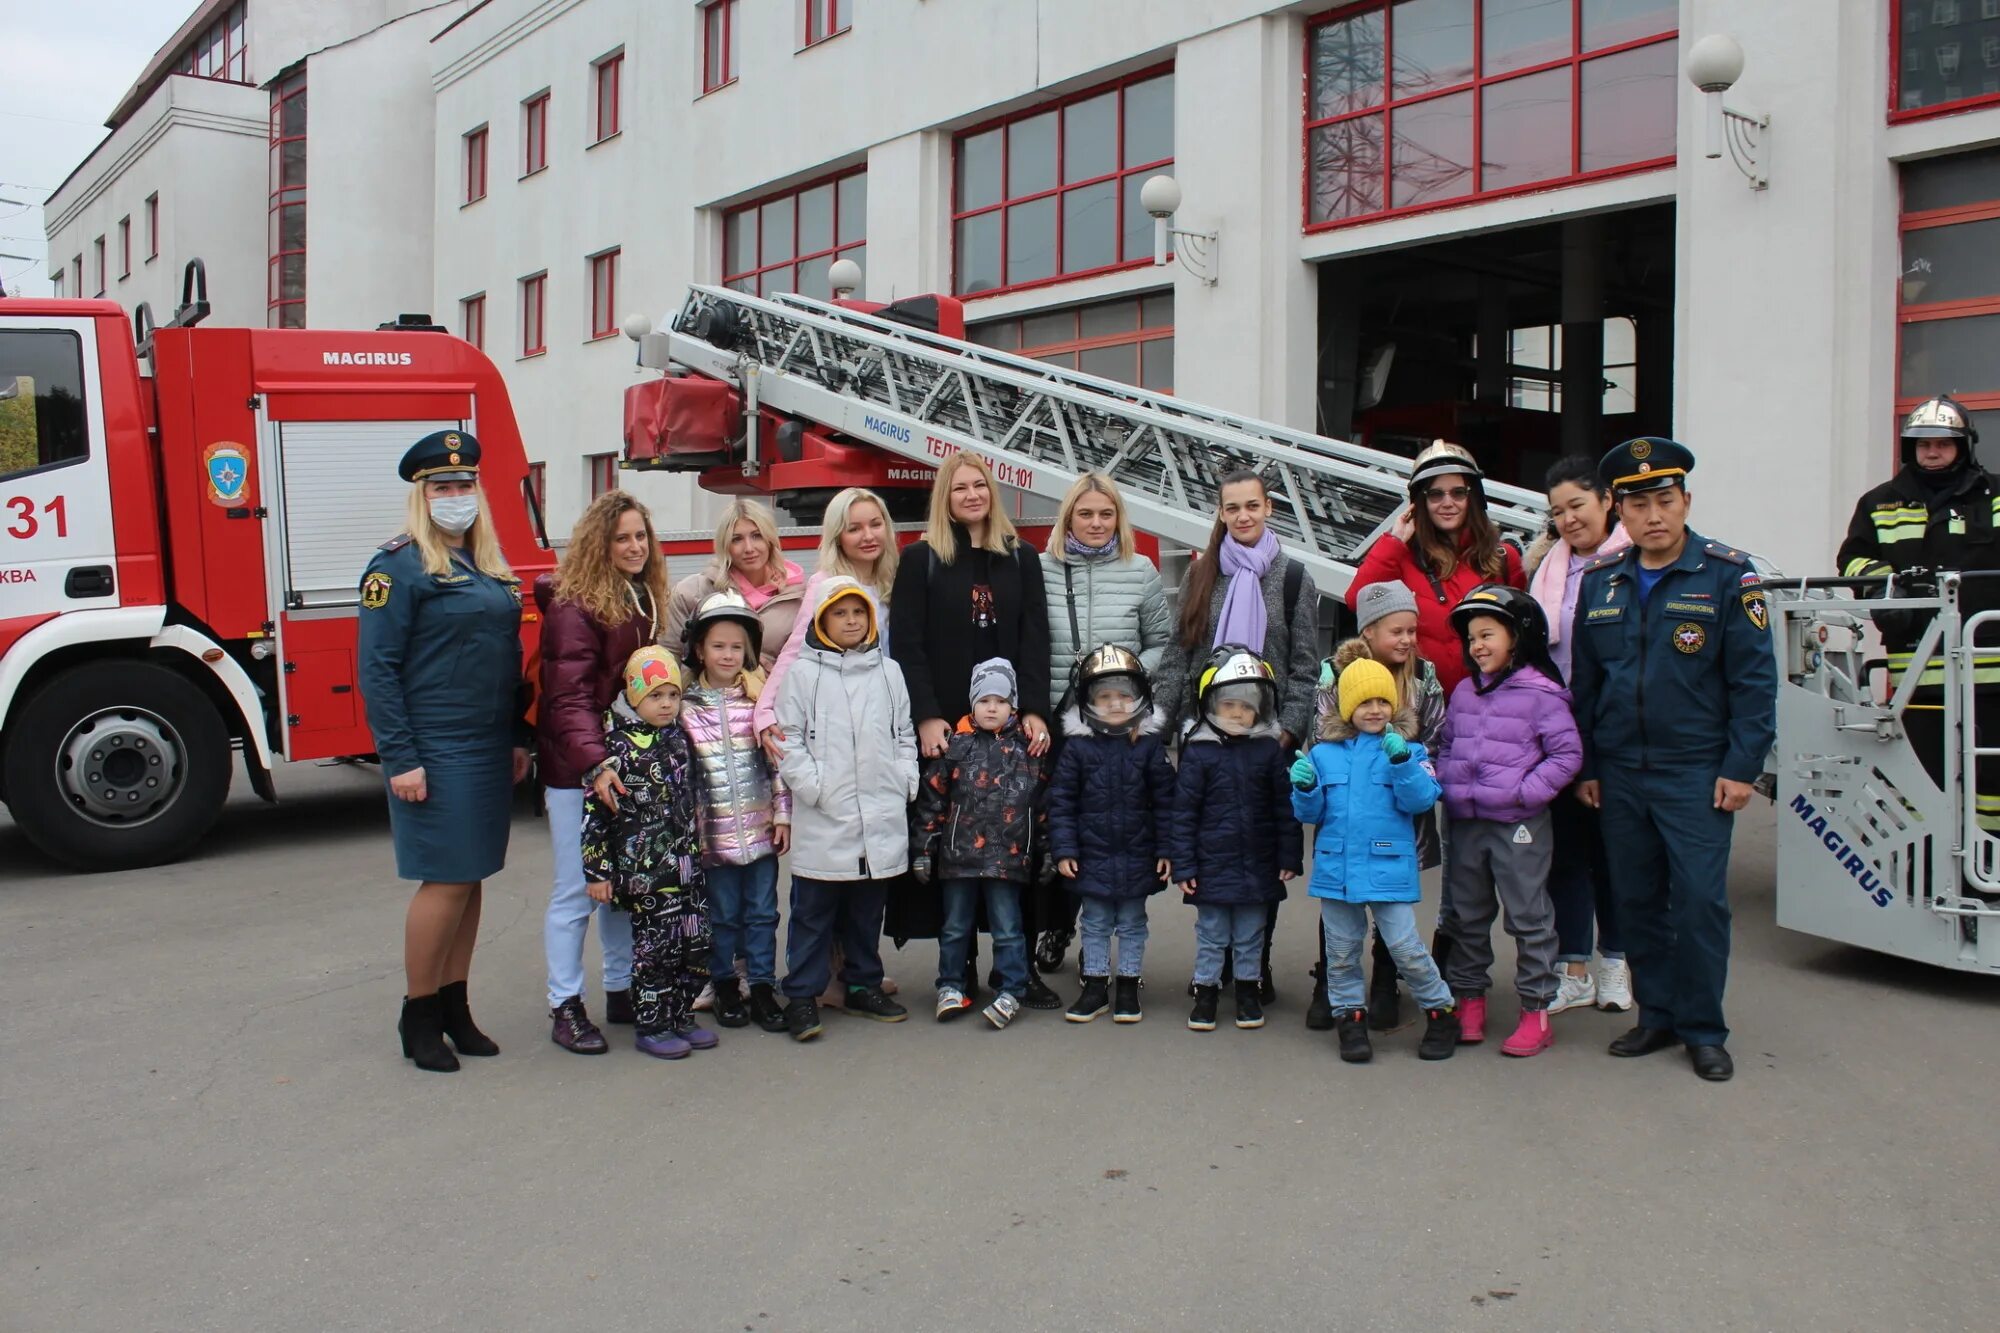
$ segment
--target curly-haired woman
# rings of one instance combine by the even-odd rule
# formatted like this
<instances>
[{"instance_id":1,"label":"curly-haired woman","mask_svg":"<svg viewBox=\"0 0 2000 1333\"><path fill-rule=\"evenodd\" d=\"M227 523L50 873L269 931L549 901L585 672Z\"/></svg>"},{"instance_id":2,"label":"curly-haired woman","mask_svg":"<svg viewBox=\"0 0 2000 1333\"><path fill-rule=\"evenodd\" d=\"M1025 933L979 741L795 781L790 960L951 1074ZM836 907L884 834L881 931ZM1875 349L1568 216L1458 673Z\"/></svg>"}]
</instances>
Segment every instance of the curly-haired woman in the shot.
<instances>
[{"instance_id":1,"label":"curly-haired woman","mask_svg":"<svg viewBox=\"0 0 2000 1333\"><path fill-rule=\"evenodd\" d=\"M539 578L533 591L542 615L538 743L553 855L553 886L544 928L553 1041L574 1053L595 1054L608 1049L602 1033L590 1022L582 997L584 940L592 913L598 911L607 1022L631 1024L632 929L630 916L595 905L588 896L580 853L586 788L612 811L624 789L605 749L603 714L621 687L624 665L636 649L660 642L667 570L648 510L626 491L614 490L598 497L577 521L556 574Z\"/></svg>"}]
</instances>

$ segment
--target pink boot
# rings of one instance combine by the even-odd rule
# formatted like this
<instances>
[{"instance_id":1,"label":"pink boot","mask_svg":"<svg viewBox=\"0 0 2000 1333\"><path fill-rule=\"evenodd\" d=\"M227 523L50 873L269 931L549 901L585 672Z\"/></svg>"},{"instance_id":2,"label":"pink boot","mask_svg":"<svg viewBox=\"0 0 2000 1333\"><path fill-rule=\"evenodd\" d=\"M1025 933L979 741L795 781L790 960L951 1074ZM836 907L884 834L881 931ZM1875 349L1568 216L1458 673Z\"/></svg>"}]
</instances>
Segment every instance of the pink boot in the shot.
<instances>
[{"instance_id":1,"label":"pink boot","mask_svg":"<svg viewBox=\"0 0 2000 1333\"><path fill-rule=\"evenodd\" d=\"M1504 1056L1527 1057L1535 1055L1551 1046L1553 1041L1552 1025L1547 1010L1523 1010L1517 1030L1500 1046Z\"/></svg>"},{"instance_id":2,"label":"pink boot","mask_svg":"<svg viewBox=\"0 0 2000 1333\"><path fill-rule=\"evenodd\" d=\"M1458 1040L1459 1044L1469 1045L1482 1043L1485 1035L1486 1001L1484 996L1460 998L1457 1003L1461 1031Z\"/></svg>"}]
</instances>

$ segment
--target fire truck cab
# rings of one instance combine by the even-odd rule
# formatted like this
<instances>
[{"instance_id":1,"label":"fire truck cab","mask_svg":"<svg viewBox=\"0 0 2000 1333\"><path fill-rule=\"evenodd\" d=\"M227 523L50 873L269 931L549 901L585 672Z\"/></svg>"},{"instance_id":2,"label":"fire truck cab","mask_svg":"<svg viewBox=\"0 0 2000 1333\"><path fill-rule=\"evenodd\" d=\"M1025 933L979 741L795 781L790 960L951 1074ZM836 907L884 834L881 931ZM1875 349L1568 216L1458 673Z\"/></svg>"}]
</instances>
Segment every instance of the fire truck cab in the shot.
<instances>
[{"instance_id":1,"label":"fire truck cab","mask_svg":"<svg viewBox=\"0 0 2000 1333\"><path fill-rule=\"evenodd\" d=\"M0 797L31 841L61 861L86 870L136 867L184 855L213 823L231 783L234 750L241 750L254 789L271 800L273 762L370 757L374 748L356 685L357 579L374 548L403 529L407 490L394 469L407 445L436 428L468 429L482 440L484 484L505 554L525 581L552 564L533 519L524 452L500 374L480 351L423 320L353 333L197 327L207 308L197 260L174 323L134 336L126 314L112 301L0 299ZM523 640L537 634L530 605Z\"/></svg>"}]
</instances>

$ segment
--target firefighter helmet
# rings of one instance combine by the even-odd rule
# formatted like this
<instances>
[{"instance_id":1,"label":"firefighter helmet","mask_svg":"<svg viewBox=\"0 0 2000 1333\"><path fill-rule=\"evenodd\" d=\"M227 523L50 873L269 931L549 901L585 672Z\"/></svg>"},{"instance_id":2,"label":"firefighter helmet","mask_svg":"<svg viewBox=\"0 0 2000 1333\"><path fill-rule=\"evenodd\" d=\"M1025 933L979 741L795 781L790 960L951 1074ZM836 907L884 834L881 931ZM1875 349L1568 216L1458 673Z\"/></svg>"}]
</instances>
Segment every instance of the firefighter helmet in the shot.
<instances>
[{"instance_id":1,"label":"firefighter helmet","mask_svg":"<svg viewBox=\"0 0 2000 1333\"><path fill-rule=\"evenodd\" d=\"M700 667L698 648L702 638L709 626L723 621L733 621L742 625L747 635L748 651L744 669L755 670L761 653L763 627L761 621L742 596L734 590L713 592L705 598L685 625L683 659L691 667Z\"/></svg>"},{"instance_id":2,"label":"firefighter helmet","mask_svg":"<svg viewBox=\"0 0 2000 1333\"><path fill-rule=\"evenodd\" d=\"M1916 467L1916 441L1946 439L1959 441L1960 447L1953 468L1973 463L1978 434L1966 409L1948 395L1939 395L1920 404L1904 420L1900 434L1901 461L1904 467Z\"/></svg>"},{"instance_id":3,"label":"firefighter helmet","mask_svg":"<svg viewBox=\"0 0 2000 1333\"><path fill-rule=\"evenodd\" d=\"M1150 678L1138 656L1120 645L1104 644L1083 654L1078 658L1073 676L1076 701L1081 718L1095 731L1125 731L1153 707ZM1092 697L1095 687L1103 683L1121 679L1127 681L1137 705L1131 718L1115 727L1103 721L1093 708Z\"/></svg>"},{"instance_id":4,"label":"firefighter helmet","mask_svg":"<svg viewBox=\"0 0 2000 1333\"><path fill-rule=\"evenodd\" d=\"M1215 706L1226 701L1244 702L1254 708L1260 723L1275 720L1278 683L1273 668L1252 650L1241 645L1225 644L1215 648L1198 679L1198 697L1202 717L1216 725Z\"/></svg>"},{"instance_id":5,"label":"firefighter helmet","mask_svg":"<svg viewBox=\"0 0 2000 1333\"><path fill-rule=\"evenodd\" d=\"M1559 685L1564 683L1550 656L1547 618L1540 604L1527 591L1490 582L1476 587L1451 610L1449 618L1460 639L1468 672L1479 693L1486 693L1520 665L1532 665ZM1471 620L1483 616L1500 620L1509 627L1515 639L1510 667L1486 682L1469 651L1469 631Z\"/></svg>"},{"instance_id":6,"label":"firefighter helmet","mask_svg":"<svg viewBox=\"0 0 2000 1333\"><path fill-rule=\"evenodd\" d=\"M1420 500L1431 481L1439 477L1457 474L1466 476L1474 495L1483 501L1483 473L1468 450L1459 445L1438 439L1419 453L1413 462L1408 492L1413 503Z\"/></svg>"}]
</instances>

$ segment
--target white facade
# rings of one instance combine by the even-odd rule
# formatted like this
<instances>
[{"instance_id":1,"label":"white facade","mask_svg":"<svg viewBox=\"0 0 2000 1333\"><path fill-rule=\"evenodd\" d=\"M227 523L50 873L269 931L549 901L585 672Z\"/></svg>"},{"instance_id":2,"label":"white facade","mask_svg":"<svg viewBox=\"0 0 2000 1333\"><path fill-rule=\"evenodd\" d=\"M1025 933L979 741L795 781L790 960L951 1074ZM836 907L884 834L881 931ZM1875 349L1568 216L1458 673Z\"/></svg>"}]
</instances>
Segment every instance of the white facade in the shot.
<instances>
[{"instance_id":1,"label":"white facade","mask_svg":"<svg viewBox=\"0 0 2000 1333\"><path fill-rule=\"evenodd\" d=\"M1855 495L1888 472L1898 389L1899 162L2000 143L2000 106L1890 123L1891 0L1679 0L1679 52L1710 31L1728 31L1747 52L1746 73L1726 101L1772 119L1761 150L1769 188L1753 191L1731 162L1702 156L1704 97L1676 77L1677 153L1673 164L1317 231L1302 225L1304 84L1310 24L1328 5L1192 0L845 0L846 33L805 46L803 0L735 0L735 80L703 95L704 6L693 0L497 0L377 5L378 20L325 31L328 4L265 0L250 7L258 82L278 74L272 43L311 57L309 322L366 324L419 308L460 332L463 300L484 296L484 347L506 374L531 458L545 462L550 527L565 529L589 496L587 457L619 450L623 391L638 375L629 341L593 331L591 256L619 250L615 313L670 317L689 282L721 281L727 209L850 168L866 166L865 295L875 300L952 289L955 134L1155 66L1174 69L1173 171L1186 193L1179 226L1220 233L1219 280L1210 286L1182 265L1132 267L969 299L967 319L988 322L1129 294L1172 291L1175 393L1309 429L1320 424L1328 324L1322 265L1594 215L1611 237L1639 210L1671 210L1671 394L1638 429L1681 437L1697 451L1695 525L1797 571L1826 570ZM207 255L218 313L261 323L261 298L225 304L244 280L260 295L266 185L259 142L264 94L171 77L51 203L51 264L82 252L157 185L174 232L160 274L193 251ZM708 503L683 478L627 477L669 528L697 527ZM619 133L599 142L594 117L596 63L622 51ZM545 274L542 352L523 355L523 279ZM527 174L525 105L546 92L546 167ZM465 135L486 129L486 194L466 202ZM181 135L201 164L173 164L141 140ZM230 176L197 193L176 183L197 168ZM129 293L172 308L157 273Z\"/></svg>"}]
</instances>

